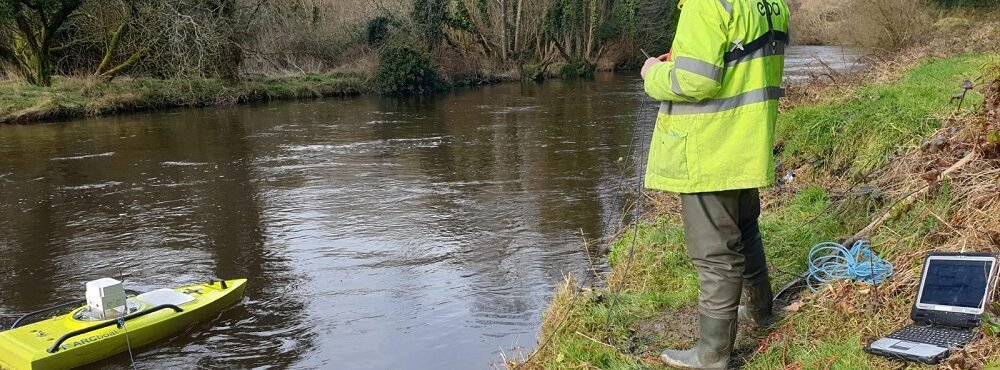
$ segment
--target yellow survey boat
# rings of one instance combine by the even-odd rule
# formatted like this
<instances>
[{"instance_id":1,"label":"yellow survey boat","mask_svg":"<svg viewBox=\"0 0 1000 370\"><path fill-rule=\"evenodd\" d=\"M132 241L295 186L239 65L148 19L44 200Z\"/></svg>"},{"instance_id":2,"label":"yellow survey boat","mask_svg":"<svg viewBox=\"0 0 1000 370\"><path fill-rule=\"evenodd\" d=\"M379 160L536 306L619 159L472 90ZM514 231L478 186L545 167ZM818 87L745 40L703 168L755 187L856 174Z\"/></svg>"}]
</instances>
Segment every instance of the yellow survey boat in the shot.
<instances>
[{"instance_id":1,"label":"yellow survey boat","mask_svg":"<svg viewBox=\"0 0 1000 370\"><path fill-rule=\"evenodd\" d=\"M117 315L102 312L98 315L90 314L93 309L86 305L75 309L68 314L18 327L20 320L12 325L12 329L0 332L0 369L11 370L67 369L95 362L126 351L131 347L137 348L171 336L198 322L207 320L220 313L223 309L240 301L244 294L246 279L236 279L170 289L162 289L128 297L125 305L117 308ZM50 311L43 310L28 315L39 315ZM82 305L83 301L76 301L73 306ZM94 315L107 319L95 319Z\"/></svg>"}]
</instances>

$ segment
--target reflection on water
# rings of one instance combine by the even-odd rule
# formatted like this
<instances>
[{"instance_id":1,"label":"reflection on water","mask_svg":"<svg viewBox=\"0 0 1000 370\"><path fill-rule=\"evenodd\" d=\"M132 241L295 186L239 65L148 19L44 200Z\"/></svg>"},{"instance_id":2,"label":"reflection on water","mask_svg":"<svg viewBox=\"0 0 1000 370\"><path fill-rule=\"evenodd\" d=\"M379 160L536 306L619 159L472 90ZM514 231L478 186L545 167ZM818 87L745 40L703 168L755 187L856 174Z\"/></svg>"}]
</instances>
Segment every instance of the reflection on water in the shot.
<instances>
[{"instance_id":1,"label":"reflection on water","mask_svg":"<svg viewBox=\"0 0 1000 370\"><path fill-rule=\"evenodd\" d=\"M67 124L0 127L0 249L6 262L0 266L0 313L20 312L83 295L83 281L124 271L129 288L141 290L193 282L217 276L250 278L247 303L224 313L218 321L137 353L142 367L237 367L385 369L485 368L498 360L500 347L533 346L540 316L554 288L567 272L586 279L591 273L582 239L600 237L615 228L623 200L617 194L623 172L617 158L627 156L642 90L634 78L604 76L595 81L495 86L434 98L404 100L369 98L274 104L226 109L201 109L103 118ZM99 366L125 368L128 356L117 356ZM656 111L649 103L645 121Z\"/></svg>"}]
</instances>

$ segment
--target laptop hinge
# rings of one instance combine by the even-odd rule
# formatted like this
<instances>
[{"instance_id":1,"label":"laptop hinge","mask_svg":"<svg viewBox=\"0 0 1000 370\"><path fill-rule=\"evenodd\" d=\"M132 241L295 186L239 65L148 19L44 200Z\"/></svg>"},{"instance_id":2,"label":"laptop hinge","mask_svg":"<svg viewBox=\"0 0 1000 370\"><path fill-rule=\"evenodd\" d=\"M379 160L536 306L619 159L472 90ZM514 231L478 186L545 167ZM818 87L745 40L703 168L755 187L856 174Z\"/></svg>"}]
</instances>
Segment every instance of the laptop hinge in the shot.
<instances>
[{"instance_id":1,"label":"laptop hinge","mask_svg":"<svg viewBox=\"0 0 1000 370\"><path fill-rule=\"evenodd\" d=\"M911 317L916 325L927 326L946 326L965 329L972 328L980 326L982 317L981 315L968 314L964 313L944 312L918 309L914 306Z\"/></svg>"}]
</instances>

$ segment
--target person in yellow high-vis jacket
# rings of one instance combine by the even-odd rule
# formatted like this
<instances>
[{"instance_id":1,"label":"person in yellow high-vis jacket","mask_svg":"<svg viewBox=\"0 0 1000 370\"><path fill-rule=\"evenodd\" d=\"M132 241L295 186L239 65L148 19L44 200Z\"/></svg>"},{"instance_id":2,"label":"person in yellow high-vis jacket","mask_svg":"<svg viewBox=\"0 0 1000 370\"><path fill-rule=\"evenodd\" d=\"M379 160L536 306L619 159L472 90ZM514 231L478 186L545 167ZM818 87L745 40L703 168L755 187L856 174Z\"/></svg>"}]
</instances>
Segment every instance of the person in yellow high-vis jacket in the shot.
<instances>
[{"instance_id":1,"label":"person in yellow high-vis jacket","mask_svg":"<svg viewBox=\"0 0 1000 370\"><path fill-rule=\"evenodd\" d=\"M758 223L760 204L758 190L775 182L773 151L774 131L783 74L784 49L788 42L788 8L784 0L680 0L681 15L669 57L648 59L642 70L646 94L662 102L653 135L645 178L646 188L680 193L687 250L698 272L701 287L698 305L700 340L691 350L665 350L660 358L667 364L680 368L723 369L729 360L735 338L738 318L769 326L773 319L772 294ZM738 306L743 286L750 292L747 307Z\"/></svg>"}]
</instances>

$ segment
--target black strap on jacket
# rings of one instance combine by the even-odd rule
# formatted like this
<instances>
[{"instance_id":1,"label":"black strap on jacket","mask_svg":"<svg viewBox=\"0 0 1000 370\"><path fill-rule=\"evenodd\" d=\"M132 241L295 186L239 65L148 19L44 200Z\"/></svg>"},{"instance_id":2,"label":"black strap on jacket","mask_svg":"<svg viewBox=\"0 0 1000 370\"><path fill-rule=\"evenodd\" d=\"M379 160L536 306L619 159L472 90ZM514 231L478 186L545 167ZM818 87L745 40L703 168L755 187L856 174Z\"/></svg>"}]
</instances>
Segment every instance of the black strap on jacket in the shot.
<instances>
[{"instance_id":1,"label":"black strap on jacket","mask_svg":"<svg viewBox=\"0 0 1000 370\"><path fill-rule=\"evenodd\" d=\"M764 0L763 5L764 3L765 12L769 29L768 33L770 44L775 47L775 31L773 23L772 14L773 14L771 4Z\"/></svg>"},{"instance_id":2,"label":"black strap on jacket","mask_svg":"<svg viewBox=\"0 0 1000 370\"><path fill-rule=\"evenodd\" d=\"M759 50L769 45L772 47L772 50L777 48L777 42L780 41L787 45L789 42L789 35L785 32L775 30L773 20L774 13L770 4L765 0L760 0L762 1L758 4L764 8L764 14L767 18L768 30L767 34L743 46L742 48L733 50L724 54L724 61L727 63L738 60Z\"/></svg>"},{"instance_id":3,"label":"black strap on jacket","mask_svg":"<svg viewBox=\"0 0 1000 370\"><path fill-rule=\"evenodd\" d=\"M724 61L727 63L738 60L759 50L769 45L774 46L774 43L779 41L788 44L789 42L789 37L787 33L775 30L771 30L768 34L761 37L747 44L743 45L743 49L735 49L724 54Z\"/></svg>"}]
</instances>

